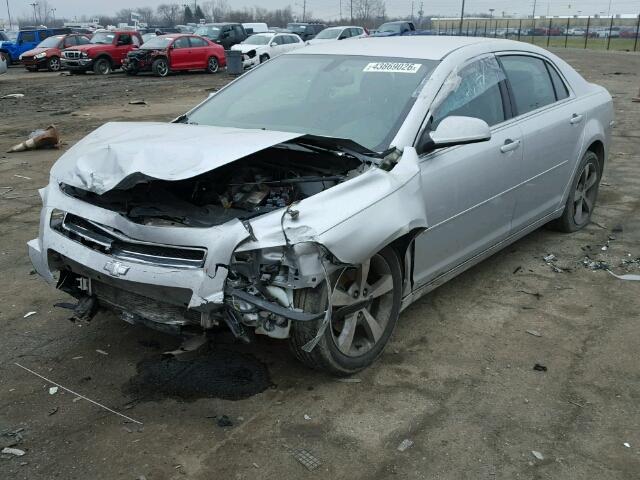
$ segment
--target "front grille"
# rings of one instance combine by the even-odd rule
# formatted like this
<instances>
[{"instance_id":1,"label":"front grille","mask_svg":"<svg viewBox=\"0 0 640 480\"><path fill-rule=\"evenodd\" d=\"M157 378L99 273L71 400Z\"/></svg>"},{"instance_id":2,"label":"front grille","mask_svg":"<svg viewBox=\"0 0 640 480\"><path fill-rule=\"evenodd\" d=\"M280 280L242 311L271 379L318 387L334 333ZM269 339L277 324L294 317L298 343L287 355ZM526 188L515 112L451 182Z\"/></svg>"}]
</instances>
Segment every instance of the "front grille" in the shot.
<instances>
[{"instance_id":1,"label":"front grille","mask_svg":"<svg viewBox=\"0 0 640 480\"><path fill-rule=\"evenodd\" d=\"M200 312L157 300L95 280L92 280L91 284L92 294L96 296L99 302L115 308L117 310L133 314L148 320L160 323L178 325L183 325L187 323L198 325L200 324Z\"/></svg>"},{"instance_id":2,"label":"front grille","mask_svg":"<svg viewBox=\"0 0 640 480\"><path fill-rule=\"evenodd\" d=\"M139 241L126 236L116 230L82 218L67 212L62 223L54 228L61 234L90 248L118 259L138 263L150 264L158 266L178 268L203 268L206 256L206 249L201 247L180 247Z\"/></svg>"},{"instance_id":3,"label":"front grille","mask_svg":"<svg viewBox=\"0 0 640 480\"><path fill-rule=\"evenodd\" d=\"M81 57L81 53L82 52L70 50L72 51L63 51L62 53L64 57L64 58L71 59L78 59Z\"/></svg>"}]
</instances>

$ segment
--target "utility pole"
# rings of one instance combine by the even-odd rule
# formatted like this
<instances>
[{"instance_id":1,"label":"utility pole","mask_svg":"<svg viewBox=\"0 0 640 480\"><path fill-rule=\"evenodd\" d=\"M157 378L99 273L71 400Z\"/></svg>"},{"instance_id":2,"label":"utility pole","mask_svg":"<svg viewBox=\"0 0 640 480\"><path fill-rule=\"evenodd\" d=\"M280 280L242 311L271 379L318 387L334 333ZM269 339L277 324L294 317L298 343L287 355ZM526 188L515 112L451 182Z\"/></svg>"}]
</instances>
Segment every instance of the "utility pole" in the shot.
<instances>
[{"instance_id":1,"label":"utility pole","mask_svg":"<svg viewBox=\"0 0 640 480\"><path fill-rule=\"evenodd\" d=\"M306 14L306 0L303 0L303 8L302 17L302 21L305 22Z\"/></svg>"},{"instance_id":2,"label":"utility pole","mask_svg":"<svg viewBox=\"0 0 640 480\"><path fill-rule=\"evenodd\" d=\"M339 8L340 16L339 14L340 22L341 24L342 22L342 0L340 0L339 4Z\"/></svg>"},{"instance_id":3,"label":"utility pole","mask_svg":"<svg viewBox=\"0 0 640 480\"><path fill-rule=\"evenodd\" d=\"M465 4L465 0L462 0L461 13L460 18L459 31L459 35L463 34L462 33L463 22L464 16Z\"/></svg>"},{"instance_id":4,"label":"utility pole","mask_svg":"<svg viewBox=\"0 0 640 480\"><path fill-rule=\"evenodd\" d=\"M611 16L611 10L612 4L612 0L609 0L608 12L608 16Z\"/></svg>"},{"instance_id":5,"label":"utility pole","mask_svg":"<svg viewBox=\"0 0 640 480\"><path fill-rule=\"evenodd\" d=\"M53 20L53 26L55 26L55 22L56 22L55 16L56 8L51 8L50 10L52 14Z\"/></svg>"},{"instance_id":6,"label":"utility pole","mask_svg":"<svg viewBox=\"0 0 640 480\"><path fill-rule=\"evenodd\" d=\"M411 4L411 18L410 16L412 23L414 19L414 1L412 1Z\"/></svg>"},{"instance_id":7,"label":"utility pole","mask_svg":"<svg viewBox=\"0 0 640 480\"><path fill-rule=\"evenodd\" d=\"M6 0L7 9L8 15L9 25L10 31L12 28L12 24L11 15L10 11L9 0Z\"/></svg>"},{"instance_id":8,"label":"utility pole","mask_svg":"<svg viewBox=\"0 0 640 480\"><path fill-rule=\"evenodd\" d=\"M38 5L38 3L36 2L29 4L33 7L34 13L34 22L36 25L36 27L38 22L37 18L36 9Z\"/></svg>"},{"instance_id":9,"label":"utility pole","mask_svg":"<svg viewBox=\"0 0 640 480\"><path fill-rule=\"evenodd\" d=\"M535 23L535 16L537 0L534 0L533 5L532 19L534 20Z\"/></svg>"},{"instance_id":10,"label":"utility pole","mask_svg":"<svg viewBox=\"0 0 640 480\"><path fill-rule=\"evenodd\" d=\"M353 25L353 0L350 0L350 20Z\"/></svg>"}]
</instances>

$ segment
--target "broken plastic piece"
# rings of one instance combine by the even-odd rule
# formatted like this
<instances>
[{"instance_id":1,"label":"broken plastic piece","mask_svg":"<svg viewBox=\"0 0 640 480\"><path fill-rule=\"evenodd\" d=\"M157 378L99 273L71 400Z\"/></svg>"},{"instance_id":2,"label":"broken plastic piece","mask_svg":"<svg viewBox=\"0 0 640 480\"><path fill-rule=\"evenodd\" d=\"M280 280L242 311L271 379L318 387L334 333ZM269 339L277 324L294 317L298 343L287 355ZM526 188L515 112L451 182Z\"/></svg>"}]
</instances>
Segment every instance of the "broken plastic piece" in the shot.
<instances>
[{"instance_id":1,"label":"broken plastic piece","mask_svg":"<svg viewBox=\"0 0 640 480\"><path fill-rule=\"evenodd\" d=\"M620 275L615 274L609 270L606 271L615 277L621 280L636 281L640 281L640 275L636 274L632 274Z\"/></svg>"},{"instance_id":2,"label":"broken plastic piece","mask_svg":"<svg viewBox=\"0 0 640 480\"><path fill-rule=\"evenodd\" d=\"M291 452L296 460L302 464L307 470L312 471L316 470L321 464L320 460L304 449L295 449L291 451Z\"/></svg>"},{"instance_id":3,"label":"broken plastic piece","mask_svg":"<svg viewBox=\"0 0 640 480\"><path fill-rule=\"evenodd\" d=\"M398 446L397 449L398 451L403 452L405 451L414 445L414 443L412 440L408 439L404 439Z\"/></svg>"},{"instance_id":4,"label":"broken plastic piece","mask_svg":"<svg viewBox=\"0 0 640 480\"><path fill-rule=\"evenodd\" d=\"M1 453L6 454L8 454L16 456L21 456L25 455L26 452L22 450L16 448L12 448L7 447L3 448Z\"/></svg>"},{"instance_id":5,"label":"broken plastic piece","mask_svg":"<svg viewBox=\"0 0 640 480\"><path fill-rule=\"evenodd\" d=\"M532 455L537 459L542 461L543 459L544 461L544 457L541 452L536 451L531 451Z\"/></svg>"},{"instance_id":6,"label":"broken plastic piece","mask_svg":"<svg viewBox=\"0 0 640 480\"><path fill-rule=\"evenodd\" d=\"M547 367L541 364L537 363L536 363L533 368L534 371L546 372L548 369Z\"/></svg>"},{"instance_id":7,"label":"broken plastic piece","mask_svg":"<svg viewBox=\"0 0 640 480\"><path fill-rule=\"evenodd\" d=\"M59 133L54 125L50 125L46 129L33 132L30 136L30 138L14 146L8 151L9 153L22 151L57 147L60 141Z\"/></svg>"}]
</instances>

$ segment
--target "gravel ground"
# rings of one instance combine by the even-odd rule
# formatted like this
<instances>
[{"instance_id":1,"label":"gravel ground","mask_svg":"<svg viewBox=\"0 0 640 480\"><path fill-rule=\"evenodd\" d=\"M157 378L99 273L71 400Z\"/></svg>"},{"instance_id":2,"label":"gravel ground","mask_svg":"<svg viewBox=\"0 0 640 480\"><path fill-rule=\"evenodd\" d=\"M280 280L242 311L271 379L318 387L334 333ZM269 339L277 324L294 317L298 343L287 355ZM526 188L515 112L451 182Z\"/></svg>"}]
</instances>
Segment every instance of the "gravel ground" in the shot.
<instances>
[{"instance_id":1,"label":"gravel ground","mask_svg":"<svg viewBox=\"0 0 640 480\"><path fill-rule=\"evenodd\" d=\"M27 453L22 457L0 454L0 478L23 479L211 479L297 479L310 477L332 479L418 478L431 479L637 479L640 465L639 283L620 281L602 270L592 270L584 265L585 256L608 263L614 271L640 273L638 265L621 263L640 257L640 103L631 103L640 86L640 55L562 49L557 51L591 81L605 85L614 96L618 124L592 225L570 236L542 228L428 295L404 312L394 338L379 361L349 384L308 370L297 363L280 342L263 338L250 347L236 344L225 333L218 336L209 351L170 365L160 361L161 352L177 348L177 339L127 324L112 315L100 314L90 323L68 322L68 314L52 305L67 298L33 274L24 243L37 235L40 202L36 191L47 183L49 169L61 152L52 150L0 155L0 326L0 448L13 444ZM0 94L24 93L24 99L0 100L0 148L3 152L34 130L55 122L63 135L63 151L106 120L170 120L231 79L227 75L184 74L162 79L114 74L106 78L23 72L19 67L0 78ZM140 425L103 410L61 389L50 395L50 384L17 367L16 362L144 424ZM313 473L295 459L296 449L305 449L321 462ZM396 447L407 438L414 444L402 452ZM546 373L532 370L536 362L548 367ZM554 253L553 266L542 258ZM142 98L147 105L128 104Z\"/></svg>"}]
</instances>

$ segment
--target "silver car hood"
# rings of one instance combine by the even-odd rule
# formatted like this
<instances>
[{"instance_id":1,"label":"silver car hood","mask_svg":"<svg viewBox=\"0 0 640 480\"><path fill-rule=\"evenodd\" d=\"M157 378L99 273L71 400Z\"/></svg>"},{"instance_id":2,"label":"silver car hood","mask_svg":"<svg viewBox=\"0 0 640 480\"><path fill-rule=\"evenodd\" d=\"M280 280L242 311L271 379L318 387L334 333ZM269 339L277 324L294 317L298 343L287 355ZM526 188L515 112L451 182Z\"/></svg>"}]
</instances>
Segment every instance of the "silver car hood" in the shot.
<instances>
[{"instance_id":1,"label":"silver car hood","mask_svg":"<svg viewBox=\"0 0 640 480\"><path fill-rule=\"evenodd\" d=\"M51 176L58 183L63 183L99 194L106 192L118 186L125 188L147 178L151 178L171 181L191 178L277 144L301 137L303 134L286 132L153 122L111 122L102 126L85 137L60 157L51 170Z\"/></svg>"}]
</instances>

